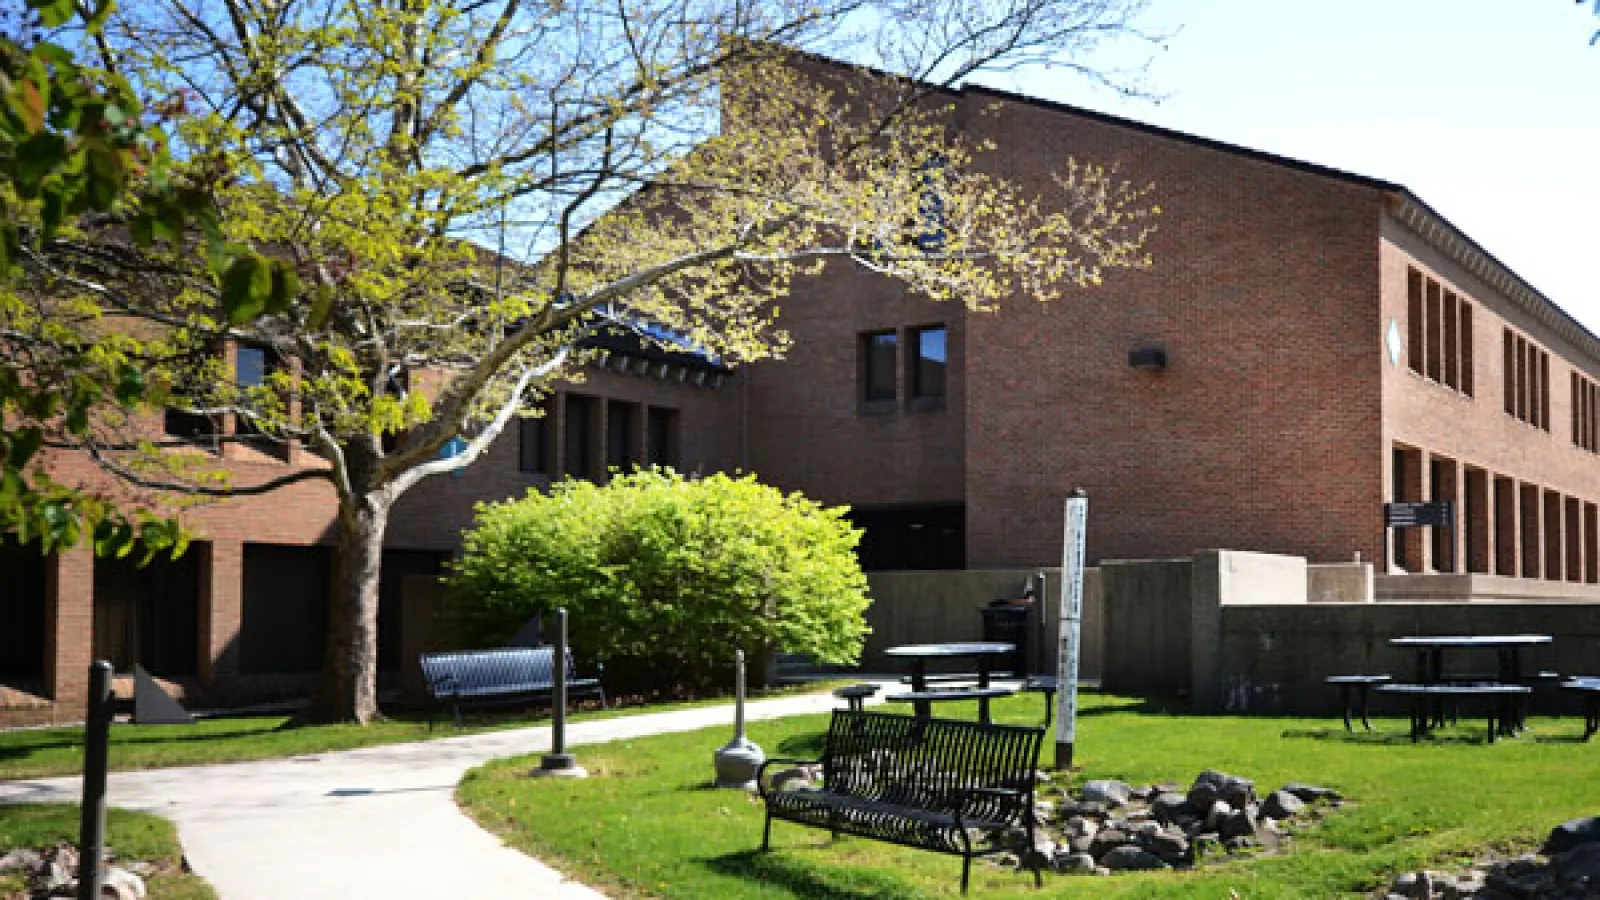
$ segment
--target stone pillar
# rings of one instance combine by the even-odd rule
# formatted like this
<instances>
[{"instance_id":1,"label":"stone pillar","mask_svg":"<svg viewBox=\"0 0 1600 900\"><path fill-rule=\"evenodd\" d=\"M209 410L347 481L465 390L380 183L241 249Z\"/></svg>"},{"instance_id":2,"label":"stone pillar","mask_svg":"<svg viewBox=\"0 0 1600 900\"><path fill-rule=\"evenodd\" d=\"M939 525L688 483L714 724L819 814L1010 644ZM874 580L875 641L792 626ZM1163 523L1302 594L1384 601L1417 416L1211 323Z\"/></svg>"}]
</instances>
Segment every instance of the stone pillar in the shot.
<instances>
[{"instance_id":1,"label":"stone pillar","mask_svg":"<svg viewBox=\"0 0 1600 900\"><path fill-rule=\"evenodd\" d=\"M200 562L199 656L199 676L209 691L226 694L228 683L240 675L240 632L242 621L243 566L243 542L235 540L214 540L189 552L204 552Z\"/></svg>"},{"instance_id":2,"label":"stone pillar","mask_svg":"<svg viewBox=\"0 0 1600 900\"><path fill-rule=\"evenodd\" d=\"M55 718L58 722L80 720L85 713L88 686L88 668L93 656L94 608L93 600L94 560L92 552L86 543L51 557L48 564L46 594L48 641L45 666L48 693L55 702Z\"/></svg>"}]
</instances>

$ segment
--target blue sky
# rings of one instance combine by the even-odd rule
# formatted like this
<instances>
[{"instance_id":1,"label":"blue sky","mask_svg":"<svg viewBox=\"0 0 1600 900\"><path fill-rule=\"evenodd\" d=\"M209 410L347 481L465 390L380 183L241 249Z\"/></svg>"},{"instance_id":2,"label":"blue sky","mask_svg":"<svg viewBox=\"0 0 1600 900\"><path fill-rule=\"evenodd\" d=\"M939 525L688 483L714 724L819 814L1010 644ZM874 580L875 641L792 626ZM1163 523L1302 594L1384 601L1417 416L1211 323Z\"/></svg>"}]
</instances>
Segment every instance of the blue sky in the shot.
<instances>
[{"instance_id":1,"label":"blue sky","mask_svg":"<svg viewBox=\"0 0 1600 900\"><path fill-rule=\"evenodd\" d=\"M1588 46L1600 23L1591 0L1580 5L1570 0L1275 0L1153 0L1145 22L1158 29L1180 29L1153 56L1146 84L1164 97L1158 102L1125 99L1062 73L1038 70L974 79L1001 87L1404 184L1586 326L1600 335L1600 46ZM1131 45L1104 57L1107 63L1130 57Z\"/></svg>"}]
</instances>

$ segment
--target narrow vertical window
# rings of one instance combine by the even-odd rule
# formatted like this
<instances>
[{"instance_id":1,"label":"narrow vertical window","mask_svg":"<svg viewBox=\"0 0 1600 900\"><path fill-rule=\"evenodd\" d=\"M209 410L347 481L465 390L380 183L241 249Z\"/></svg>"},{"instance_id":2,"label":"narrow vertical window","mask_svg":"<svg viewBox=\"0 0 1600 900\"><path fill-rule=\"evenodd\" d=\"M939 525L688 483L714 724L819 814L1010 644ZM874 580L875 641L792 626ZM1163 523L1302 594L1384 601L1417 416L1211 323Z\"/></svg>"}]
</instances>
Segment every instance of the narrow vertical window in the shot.
<instances>
[{"instance_id":1,"label":"narrow vertical window","mask_svg":"<svg viewBox=\"0 0 1600 900\"><path fill-rule=\"evenodd\" d=\"M863 334L861 338L861 370L862 400L870 402L894 401L896 397L897 336L893 330Z\"/></svg>"},{"instance_id":2,"label":"narrow vertical window","mask_svg":"<svg viewBox=\"0 0 1600 900\"><path fill-rule=\"evenodd\" d=\"M910 378L910 395L913 399L942 400L946 396L947 362L947 330L943 325L910 329L908 353L911 361Z\"/></svg>"},{"instance_id":3,"label":"narrow vertical window","mask_svg":"<svg viewBox=\"0 0 1600 900\"><path fill-rule=\"evenodd\" d=\"M613 401L607 404L606 437L606 456L608 469L616 469L622 472L626 472L632 469L637 459L634 444L637 428L635 421L637 413L637 404Z\"/></svg>"},{"instance_id":4,"label":"narrow vertical window","mask_svg":"<svg viewBox=\"0 0 1600 900\"><path fill-rule=\"evenodd\" d=\"M1440 381L1442 372L1442 342L1443 344L1441 298L1438 284L1430 279L1426 285L1427 347L1426 376L1435 381Z\"/></svg>"},{"instance_id":5,"label":"narrow vertical window","mask_svg":"<svg viewBox=\"0 0 1600 900\"><path fill-rule=\"evenodd\" d=\"M1540 409L1539 426L1546 431L1551 430L1550 410L1549 353L1539 350L1540 379Z\"/></svg>"},{"instance_id":6,"label":"narrow vertical window","mask_svg":"<svg viewBox=\"0 0 1600 900\"><path fill-rule=\"evenodd\" d=\"M649 465L663 467L677 467L678 449L677 423L678 415L676 410L651 406L647 413L647 435L646 458Z\"/></svg>"},{"instance_id":7,"label":"narrow vertical window","mask_svg":"<svg viewBox=\"0 0 1600 900\"><path fill-rule=\"evenodd\" d=\"M1459 387L1459 341L1457 307L1457 298L1453 292L1448 291L1444 292L1443 310L1443 340L1444 346L1443 369L1443 383L1452 388Z\"/></svg>"},{"instance_id":8,"label":"narrow vertical window","mask_svg":"<svg viewBox=\"0 0 1600 900\"><path fill-rule=\"evenodd\" d=\"M530 474L549 475L548 427L548 419L542 416L537 418L527 417L519 419L519 471Z\"/></svg>"},{"instance_id":9,"label":"narrow vertical window","mask_svg":"<svg viewBox=\"0 0 1600 900\"><path fill-rule=\"evenodd\" d=\"M577 479L592 480L595 474L594 442L591 431L594 423L594 399L585 396L569 395L565 397L563 430L564 452L563 468L566 475Z\"/></svg>"},{"instance_id":10,"label":"narrow vertical window","mask_svg":"<svg viewBox=\"0 0 1600 900\"><path fill-rule=\"evenodd\" d=\"M1409 269L1407 281L1407 301L1408 363L1411 370L1422 375L1425 369L1424 329L1425 317L1423 302L1423 276L1415 269Z\"/></svg>"},{"instance_id":11,"label":"narrow vertical window","mask_svg":"<svg viewBox=\"0 0 1600 900\"><path fill-rule=\"evenodd\" d=\"M1513 334L1509 329L1505 329L1503 335L1503 365L1504 407L1507 414L1515 416L1517 412L1516 397L1516 369L1515 340Z\"/></svg>"},{"instance_id":12,"label":"narrow vertical window","mask_svg":"<svg viewBox=\"0 0 1600 900\"><path fill-rule=\"evenodd\" d=\"M1472 309L1470 304L1463 300L1460 306L1460 316L1459 327L1460 331L1461 363L1460 388L1469 397L1474 396L1474 371Z\"/></svg>"}]
</instances>

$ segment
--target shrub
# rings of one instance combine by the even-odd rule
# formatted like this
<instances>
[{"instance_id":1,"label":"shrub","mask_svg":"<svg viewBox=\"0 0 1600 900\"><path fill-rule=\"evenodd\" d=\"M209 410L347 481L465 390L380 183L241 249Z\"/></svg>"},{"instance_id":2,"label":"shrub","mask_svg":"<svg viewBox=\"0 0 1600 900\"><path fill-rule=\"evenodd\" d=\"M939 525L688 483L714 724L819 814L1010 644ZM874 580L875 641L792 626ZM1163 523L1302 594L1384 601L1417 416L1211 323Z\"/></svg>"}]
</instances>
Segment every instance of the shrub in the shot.
<instances>
[{"instance_id":1,"label":"shrub","mask_svg":"<svg viewBox=\"0 0 1600 900\"><path fill-rule=\"evenodd\" d=\"M843 508L827 509L797 493L787 495L748 476L687 479L668 470L652 469L614 476L606 486L571 480L556 484L548 496L532 490L524 499L480 505L451 580L452 614L459 637L471 647L502 644L529 619L564 606L569 610L569 640L579 658L604 661L614 687L698 688L726 674L736 647L756 656L769 647L809 654L822 663L845 664L858 660L865 632L866 582L854 552L861 533L846 522Z\"/></svg>"}]
</instances>

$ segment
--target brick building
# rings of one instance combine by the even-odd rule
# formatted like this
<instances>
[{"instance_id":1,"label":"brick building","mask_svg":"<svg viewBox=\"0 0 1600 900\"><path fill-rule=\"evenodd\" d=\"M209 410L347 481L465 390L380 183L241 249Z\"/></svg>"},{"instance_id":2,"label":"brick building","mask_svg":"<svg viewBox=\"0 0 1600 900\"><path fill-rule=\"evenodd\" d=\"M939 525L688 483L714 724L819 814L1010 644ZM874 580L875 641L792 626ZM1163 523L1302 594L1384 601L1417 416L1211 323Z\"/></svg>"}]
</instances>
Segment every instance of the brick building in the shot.
<instances>
[{"instance_id":1,"label":"brick building","mask_svg":"<svg viewBox=\"0 0 1600 900\"><path fill-rule=\"evenodd\" d=\"M949 94L954 125L998 147L978 162L1044 191L1068 156L1115 165L1162 206L1150 270L1112 273L1104 288L1046 305L1020 297L992 315L908 297L896 284L837 265L797 285L782 320L796 340L787 358L735 372L622 347L556 396L550 416L513 427L471 470L420 484L394 510L385 569L382 669L399 663L394 600L400 574L433 571L457 543L474 501L518 495L559 476L602 477L606 465L667 461L687 471L744 470L827 503L849 503L866 531L862 559L869 568L1000 568L1058 563L1063 497L1075 485L1091 493L1090 558L1183 556L1215 546L1296 554L1318 561L1375 559L1414 572L1450 568L1585 592L1600 579L1600 341L1402 186L987 88ZM92 656L143 665L219 699L301 691L318 657L333 506L330 489L315 481L269 496L205 506L190 518L202 539L184 560L140 570L77 550L52 558L0 549L0 723L70 717ZM1388 548L1379 510L1386 500L1455 499L1460 513L1453 536L1413 531ZM293 447L283 458L228 447L240 478L315 462Z\"/></svg>"}]
</instances>

